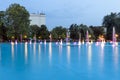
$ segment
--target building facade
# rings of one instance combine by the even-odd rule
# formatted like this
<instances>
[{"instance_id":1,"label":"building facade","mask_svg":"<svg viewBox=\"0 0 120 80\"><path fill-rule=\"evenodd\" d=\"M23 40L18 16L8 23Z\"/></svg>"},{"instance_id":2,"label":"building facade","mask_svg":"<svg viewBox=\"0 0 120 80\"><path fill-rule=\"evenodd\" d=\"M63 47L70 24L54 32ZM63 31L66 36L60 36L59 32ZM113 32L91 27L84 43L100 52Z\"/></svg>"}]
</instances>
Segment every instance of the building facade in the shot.
<instances>
[{"instance_id":1,"label":"building facade","mask_svg":"<svg viewBox=\"0 0 120 80\"><path fill-rule=\"evenodd\" d=\"M46 25L46 17L44 13L37 14L33 13L35 14L30 14L30 25L38 25L40 27L42 25Z\"/></svg>"}]
</instances>

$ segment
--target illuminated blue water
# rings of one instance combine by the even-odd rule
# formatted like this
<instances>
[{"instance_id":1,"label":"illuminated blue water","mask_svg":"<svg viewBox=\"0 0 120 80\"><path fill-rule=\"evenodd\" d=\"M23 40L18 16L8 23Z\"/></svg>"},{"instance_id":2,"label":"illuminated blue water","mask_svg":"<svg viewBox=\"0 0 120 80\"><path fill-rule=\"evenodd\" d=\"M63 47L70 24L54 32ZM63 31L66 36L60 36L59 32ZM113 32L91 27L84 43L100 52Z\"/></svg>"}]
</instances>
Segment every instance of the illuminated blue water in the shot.
<instances>
[{"instance_id":1,"label":"illuminated blue water","mask_svg":"<svg viewBox=\"0 0 120 80\"><path fill-rule=\"evenodd\" d=\"M120 46L113 46L109 44L103 45L105 46L98 45L98 46L94 44L90 45L83 44L80 46L75 45L67 46L65 45L61 46L54 44L56 43L48 44L48 42L45 46L44 44L41 45L37 43L38 44L20 44L20 43L16 45L17 44L12 45L9 43L0 43L0 80L119 80L120 78Z\"/></svg>"}]
</instances>

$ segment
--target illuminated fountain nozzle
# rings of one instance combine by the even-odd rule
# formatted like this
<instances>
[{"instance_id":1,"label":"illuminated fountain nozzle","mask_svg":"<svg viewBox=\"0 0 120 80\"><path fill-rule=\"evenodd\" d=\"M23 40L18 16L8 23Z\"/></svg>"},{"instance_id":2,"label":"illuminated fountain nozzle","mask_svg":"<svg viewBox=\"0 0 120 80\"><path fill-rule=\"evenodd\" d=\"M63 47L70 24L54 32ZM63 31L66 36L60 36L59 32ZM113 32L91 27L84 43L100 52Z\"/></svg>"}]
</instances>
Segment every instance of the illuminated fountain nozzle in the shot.
<instances>
[{"instance_id":1,"label":"illuminated fountain nozzle","mask_svg":"<svg viewBox=\"0 0 120 80\"><path fill-rule=\"evenodd\" d=\"M82 41L82 44L84 44L84 41Z\"/></svg>"},{"instance_id":2,"label":"illuminated fountain nozzle","mask_svg":"<svg viewBox=\"0 0 120 80\"><path fill-rule=\"evenodd\" d=\"M17 44L17 40L15 40L15 44Z\"/></svg>"},{"instance_id":3,"label":"illuminated fountain nozzle","mask_svg":"<svg viewBox=\"0 0 120 80\"><path fill-rule=\"evenodd\" d=\"M118 45L117 38L118 36L119 35L115 34L115 27L113 27L112 40L113 46L117 46Z\"/></svg>"},{"instance_id":4,"label":"illuminated fountain nozzle","mask_svg":"<svg viewBox=\"0 0 120 80\"><path fill-rule=\"evenodd\" d=\"M29 42L25 42L25 45L29 44L27 43Z\"/></svg>"},{"instance_id":5,"label":"illuminated fountain nozzle","mask_svg":"<svg viewBox=\"0 0 120 80\"><path fill-rule=\"evenodd\" d=\"M115 42L115 45L118 46L118 42Z\"/></svg>"},{"instance_id":6,"label":"illuminated fountain nozzle","mask_svg":"<svg viewBox=\"0 0 120 80\"><path fill-rule=\"evenodd\" d=\"M67 42L66 45L70 45L70 42Z\"/></svg>"},{"instance_id":7,"label":"illuminated fountain nozzle","mask_svg":"<svg viewBox=\"0 0 120 80\"><path fill-rule=\"evenodd\" d=\"M11 44L14 45L14 42L11 41Z\"/></svg>"},{"instance_id":8,"label":"illuminated fountain nozzle","mask_svg":"<svg viewBox=\"0 0 120 80\"><path fill-rule=\"evenodd\" d=\"M78 42L78 45L81 45L80 39Z\"/></svg>"},{"instance_id":9,"label":"illuminated fountain nozzle","mask_svg":"<svg viewBox=\"0 0 120 80\"><path fill-rule=\"evenodd\" d=\"M46 45L46 40L44 40L44 44Z\"/></svg>"},{"instance_id":10,"label":"illuminated fountain nozzle","mask_svg":"<svg viewBox=\"0 0 120 80\"><path fill-rule=\"evenodd\" d=\"M60 41L60 45L64 44L62 42L62 38Z\"/></svg>"},{"instance_id":11,"label":"illuminated fountain nozzle","mask_svg":"<svg viewBox=\"0 0 120 80\"><path fill-rule=\"evenodd\" d=\"M32 43L31 39L29 43L32 44Z\"/></svg>"}]
</instances>

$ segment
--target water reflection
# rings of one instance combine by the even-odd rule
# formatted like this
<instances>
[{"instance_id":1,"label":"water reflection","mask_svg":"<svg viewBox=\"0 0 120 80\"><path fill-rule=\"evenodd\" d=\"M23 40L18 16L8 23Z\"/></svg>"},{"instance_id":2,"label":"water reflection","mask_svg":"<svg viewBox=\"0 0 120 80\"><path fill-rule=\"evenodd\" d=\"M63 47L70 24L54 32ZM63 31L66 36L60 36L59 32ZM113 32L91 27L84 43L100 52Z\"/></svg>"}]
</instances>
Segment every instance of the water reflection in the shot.
<instances>
[{"instance_id":1,"label":"water reflection","mask_svg":"<svg viewBox=\"0 0 120 80\"><path fill-rule=\"evenodd\" d=\"M41 45L39 43L38 50L38 59L40 59L41 47Z\"/></svg>"},{"instance_id":2,"label":"water reflection","mask_svg":"<svg viewBox=\"0 0 120 80\"><path fill-rule=\"evenodd\" d=\"M67 46L67 59L69 65L70 63L70 46Z\"/></svg>"},{"instance_id":3,"label":"water reflection","mask_svg":"<svg viewBox=\"0 0 120 80\"><path fill-rule=\"evenodd\" d=\"M46 45L44 45L44 53L46 53Z\"/></svg>"},{"instance_id":4,"label":"water reflection","mask_svg":"<svg viewBox=\"0 0 120 80\"><path fill-rule=\"evenodd\" d=\"M49 61L51 65L52 57L52 43L49 43Z\"/></svg>"},{"instance_id":5,"label":"water reflection","mask_svg":"<svg viewBox=\"0 0 120 80\"><path fill-rule=\"evenodd\" d=\"M14 44L11 44L11 50L12 56L12 60L14 60Z\"/></svg>"},{"instance_id":6,"label":"water reflection","mask_svg":"<svg viewBox=\"0 0 120 80\"><path fill-rule=\"evenodd\" d=\"M59 56L62 56L62 45L60 45L59 48Z\"/></svg>"},{"instance_id":7,"label":"water reflection","mask_svg":"<svg viewBox=\"0 0 120 80\"><path fill-rule=\"evenodd\" d=\"M33 43L33 49L32 47L33 51L33 58L35 62L36 60L36 43Z\"/></svg>"},{"instance_id":8,"label":"water reflection","mask_svg":"<svg viewBox=\"0 0 120 80\"><path fill-rule=\"evenodd\" d=\"M119 59L118 61L119 53L118 55L119 51L118 53L118 47L116 46L114 47L113 48L114 60L114 64L116 71L118 68L118 64L119 62L118 63Z\"/></svg>"},{"instance_id":9,"label":"water reflection","mask_svg":"<svg viewBox=\"0 0 120 80\"><path fill-rule=\"evenodd\" d=\"M1 48L1 43L0 46L0 62L2 59Z\"/></svg>"},{"instance_id":10,"label":"water reflection","mask_svg":"<svg viewBox=\"0 0 120 80\"><path fill-rule=\"evenodd\" d=\"M36 55L36 43L34 43L33 46L33 52L35 58Z\"/></svg>"},{"instance_id":11,"label":"water reflection","mask_svg":"<svg viewBox=\"0 0 120 80\"><path fill-rule=\"evenodd\" d=\"M25 47L24 51L25 49L25 61L27 64L28 54L28 48L26 43L24 49Z\"/></svg>"},{"instance_id":12,"label":"water reflection","mask_svg":"<svg viewBox=\"0 0 120 80\"><path fill-rule=\"evenodd\" d=\"M81 46L79 44L78 49L78 59L80 62L80 54Z\"/></svg>"},{"instance_id":13,"label":"water reflection","mask_svg":"<svg viewBox=\"0 0 120 80\"><path fill-rule=\"evenodd\" d=\"M88 65L90 69L92 65L91 61L92 63L92 52L91 45L89 45L88 48Z\"/></svg>"},{"instance_id":14,"label":"water reflection","mask_svg":"<svg viewBox=\"0 0 120 80\"><path fill-rule=\"evenodd\" d=\"M101 46L100 49L99 53L100 51L100 62L101 70L103 68L104 64L104 46Z\"/></svg>"}]
</instances>

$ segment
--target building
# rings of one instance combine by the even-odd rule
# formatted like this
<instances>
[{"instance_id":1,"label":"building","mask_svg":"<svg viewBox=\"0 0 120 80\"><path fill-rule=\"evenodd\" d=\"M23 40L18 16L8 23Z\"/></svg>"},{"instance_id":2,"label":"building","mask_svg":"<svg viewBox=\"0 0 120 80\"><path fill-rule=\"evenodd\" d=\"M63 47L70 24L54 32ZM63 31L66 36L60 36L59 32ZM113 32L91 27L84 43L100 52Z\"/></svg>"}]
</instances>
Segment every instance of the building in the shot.
<instances>
[{"instance_id":1,"label":"building","mask_svg":"<svg viewBox=\"0 0 120 80\"><path fill-rule=\"evenodd\" d=\"M46 25L46 17L44 13L37 14L33 13L35 14L30 14L30 25L38 25L40 27L42 25Z\"/></svg>"}]
</instances>

